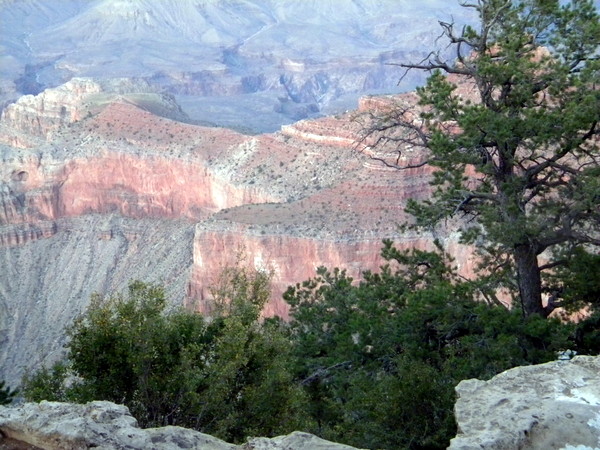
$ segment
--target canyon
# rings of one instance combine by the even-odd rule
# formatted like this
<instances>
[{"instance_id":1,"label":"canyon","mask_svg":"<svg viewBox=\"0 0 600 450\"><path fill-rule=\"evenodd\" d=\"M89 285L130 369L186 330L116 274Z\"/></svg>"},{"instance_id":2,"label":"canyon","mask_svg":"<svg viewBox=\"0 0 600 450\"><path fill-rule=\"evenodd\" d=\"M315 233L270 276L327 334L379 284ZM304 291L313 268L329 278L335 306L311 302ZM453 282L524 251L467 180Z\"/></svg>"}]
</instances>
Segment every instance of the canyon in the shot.
<instances>
[{"instance_id":1,"label":"canyon","mask_svg":"<svg viewBox=\"0 0 600 450\"><path fill-rule=\"evenodd\" d=\"M271 134L247 135L225 128L207 127L186 123L184 114L170 94L114 91L91 78L77 78L35 96L27 95L5 108L0 118L0 257L4 268L0 275L0 376L15 386L25 371L52 363L64 354L65 328L86 309L91 293L107 294L123 290L132 278L164 284L173 308L183 306L207 313L211 308L210 286L225 266L235 264L241 254L243 263L273 273L273 298L263 313L288 317L288 308L281 296L287 287L313 277L318 266L345 268L356 278L362 270L376 270L383 262L379 255L382 239L391 238L402 248L429 248L434 237L441 239L464 275L472 273L474 262L453 233L443 232L436 236L399 231L398 225L407 219L403 209L407 199L428 196L428 167L397 172L372 160L357 144L361 130L360 115L381 102L414 102L414 95L361 100L358 109L341 115L297 122ZM408 162L421 156L406 152Z\"/></svg>"},{"instance_id":2,"label":"canyon","mask_svg":"<svg viewBox=\"0 0 600 450\"><path fill-rule=\"evenodd\" d=\"M27 94L37 94L48 88L55 88L75 77L93 77L112 84L126 83L129 90L173 94L194 121L269 133L303 118L327 115L354 107L357 98L366 93L409 91L424 80L422 75L412 71L398 86L399 73L393 62L410 59L417 61L425 57L438 35L437 20L463 20L468 13L455 2L430 1L417 3L408 1L338 0L305 1L291 0L197 0L184 2L176 0L5 0L0 5L0 108Z\"/></svg>"}]
</instances>

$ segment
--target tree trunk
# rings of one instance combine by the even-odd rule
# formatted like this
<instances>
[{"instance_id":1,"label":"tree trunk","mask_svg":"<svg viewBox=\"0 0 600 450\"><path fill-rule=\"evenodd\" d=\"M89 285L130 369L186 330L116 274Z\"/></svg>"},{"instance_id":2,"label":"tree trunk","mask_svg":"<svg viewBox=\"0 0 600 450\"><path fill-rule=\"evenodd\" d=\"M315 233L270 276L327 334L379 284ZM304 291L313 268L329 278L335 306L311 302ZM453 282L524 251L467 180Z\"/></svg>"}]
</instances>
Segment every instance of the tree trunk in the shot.
<instances>
[{"instance_id":1,"label":"tree trunk","mask_svg":"<svg viewBox=\"0 0 600 450\"><path fill-rule=\"evenodd\" d=\"M536 253L531 245L519 245L515 247L514 255L517 271L517 280L524 313L527 316L537 313L544 317L548 314L542 304L541 277L539 266Z\"/></svg>"}]
</instances>

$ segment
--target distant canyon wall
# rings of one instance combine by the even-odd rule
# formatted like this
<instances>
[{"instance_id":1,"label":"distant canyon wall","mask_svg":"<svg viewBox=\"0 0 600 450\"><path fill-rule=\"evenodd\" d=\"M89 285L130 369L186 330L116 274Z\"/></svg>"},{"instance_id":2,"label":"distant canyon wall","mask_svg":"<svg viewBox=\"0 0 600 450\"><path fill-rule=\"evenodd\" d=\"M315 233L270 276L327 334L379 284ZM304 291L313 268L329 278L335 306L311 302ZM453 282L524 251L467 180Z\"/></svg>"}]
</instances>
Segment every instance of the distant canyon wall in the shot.
<instances>
[{"instance_id":1,"label":"distant canyon wall","mask_svg":"<svg viewBox=\"0 0 600 450\"><path fill-rule=\"evenodd\" d=\"M119 101L119 97L106 93L101 100L93 96L102 92L102 88L92 80L76 79L54 90L49 90L37 96L26 96L4 110L0 119L0 142L8 146L0 155L0 226L43 221L92 213L119 213L125 216L137 218L150 217L204 219L214 212L248 203L257 203L277 200L267 190L254 186L237 186L211 173L202 155L183 159L158 152L144 153L135 149L136 142L128 138L125 144L103 139L98 133L105 130L110 135L111 123L118 123L120 115L126 117L119 125L134 134L138 133L131 128L143 126L144 120L136 122L135 115L161 120L137 105L125 103L113 105L98 116L98 120L88 128L75 131L76 138L64 139L60 130L80 121L91 111L101 107L104 101ZM147 121L149 135L157 132L157 123Z\"/></svg>"},{"instance_id":2,"label":"distant canyon wall","mask_svg":"<svg viewBox=\"0 0 600 450\"><path fill-rule=\"evenodd\" d=\"M125 216L137 218L150 217L175 218L185 217L195 220L202 220L219 210L244 204L270 201L273 197L257 188L247 187L237 187L218 179L202 164L152 156L134 156L108 151L101 156L66 160L50 160L34 156L18 162L3 160L0 175L4 189L0 194L0 224L34 223L39 220L49 220L92 213L119 213Z\"/></svg>"}]
</instances>

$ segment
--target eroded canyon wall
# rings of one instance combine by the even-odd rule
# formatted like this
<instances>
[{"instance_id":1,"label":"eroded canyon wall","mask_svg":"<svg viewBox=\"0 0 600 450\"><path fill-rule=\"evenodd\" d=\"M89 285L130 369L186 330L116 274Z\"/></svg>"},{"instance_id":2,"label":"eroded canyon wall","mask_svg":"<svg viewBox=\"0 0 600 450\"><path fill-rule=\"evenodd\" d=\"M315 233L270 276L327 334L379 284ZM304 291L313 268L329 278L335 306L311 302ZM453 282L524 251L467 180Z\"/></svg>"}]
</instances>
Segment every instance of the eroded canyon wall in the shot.
<instances>
[{"instance_id":1,"label":"eroded canyon wall","mask_svg":"<svg viewBox=\"0 0 600 450\"><path fill-rule=\"evenodd\" d=\"M383 246L381 238L365 238L358 240L338 240L319 237L297 236L286 234L268 234L245 229L239 225L222 230L215 229L215 224L197 224L193 244L193 263L188 302L189 307L202 311L211 311L211 296L208 288L218 275L221 268L238 263L237 259L239 254L246 255L246 259L239 262L273 273L272 292L272 299L265 309L265 314L288 317L290 307L282 300L282 295L288 287L316 276L316 269L320 266L345 269L354 279L359 279L363 270L376 270L386 262L380 255ZM469 248L458 243L458 237L452 234L446 237L446 244L455 256L455 264L459 271L467 276L473 274L475 261ZM433 250L433 236L427 235L408 234L395 240L396 247L400 249L410 249Z\"/></svg>"},{"instance_id":2,"label":"eroded canyon wall","mask_svg":"<svg viewBox=\"0 0 600 450\"><path fill-rule=\"evenodd\" d=\"M225 265L234 263L240 249L252 266L273 271L273 299L264 314L288 315L288 310L280 295L287 287L313 276L318 265L346 268L355 278L362 270L378 268L382 262L379 256L382 238L393 238L402 248L431 246L432 236L400 233L397 225L407 218L402 209L407 199L427 197L429 169L421 168L399 173L376 164L354 145L360 127L352 114L300 122L272 135L248 136L225 129L201 127L170 119L181 115L171 98L153 94L107 92L91 79L77 79L57 89L21 99L3 113L0 123L0 256L3 266L0 283L0 376L15 385L25 371L59 359L65 342L64 328L85 309L93 292L106 293L124 289L130 279L164 283L172 306L184 305L204 311L210 311L209 287ZM465 274L471 270L470 252L456 249L457 263ZM457 245L455 235L442 235L449 247Z\"/></svg>"},{"instance_id":3,"label":"eroded canyon wall","mask_svg":"<svg viewBox=\"0 0 600 450\"><path fill-rule=\"evenodd\" d=\"M1 377L16 385L26 370L51 364L63 355L65 341L65 328L88 306L92 292L115 292L124 290L132 278L164 284L173 303L181 303L186 293L193 263L190 243L193 238L193 226L186 221L157 219L129 219L116 214L93 214L79 217L65 218L54 221L51 235L0 248L0 340L1 344L0 357Z\"/></svg>"}]
</instances>

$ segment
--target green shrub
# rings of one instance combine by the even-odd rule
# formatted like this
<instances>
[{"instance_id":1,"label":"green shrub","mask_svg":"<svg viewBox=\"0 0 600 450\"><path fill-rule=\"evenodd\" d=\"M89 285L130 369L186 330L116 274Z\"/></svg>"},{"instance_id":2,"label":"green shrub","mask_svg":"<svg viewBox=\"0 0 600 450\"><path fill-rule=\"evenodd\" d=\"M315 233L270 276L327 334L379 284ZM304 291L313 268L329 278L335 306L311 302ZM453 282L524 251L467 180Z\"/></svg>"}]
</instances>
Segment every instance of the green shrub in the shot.
<instances>
[{"instance_id":1,"label":"green shrub","mask_svg":"<svg viewBox=\"0 0 600 450\"><path fill-rule=\"evenodd\" d=\"M10 387L5 385L5 381L4 380L0 380L0 405L7 405L11 403L18 392L17 390L11 390Z\"/></svg>"},{"instance_id":2,"label":"green shrub","mask_svg":"<svg viewBox=\"0 0 600 450\"><path fill-rule=\"evenodd\" d=\"M310 400L309 411L314 421L312 431L329 439L365 448L446 448L456 431L453 415L454 388L461 379L476 377L485 379L514 366L545 362L556 358L556 352L570 347L574 326L536 316L524 317L520 311L513 311L477 300L475 287L454 275L449 258L438 252L398 252L388 240L382 252L388 263L379 273L366 273L358 285L342 271L319 268L316 277L289 289L284 296L291 307L291 327L297 358L294 372L305 387Z\"/></svg>"},{"instance_id":3,"label":"green shrub","mask_svg":"<svg viewBox=\"0 0 600 450\"><path fill-rule=\"evenodd\" d=\"M272 435L290 432L303 426L303 392L293 382L289 367L290 344L277 321L261 322L260 314L270 293L268 275L236 267L225 271L216 294L218 303L217 314L210 322L198 314L183 310L166 313L164 291L161 287L133 281L126 296L117 295L106 298L94 296L88 311L69 328L68 361L25 378L23 392L28 400L70 400L84 402L91 400L107 400L127 405L142 426L179 425L197 429L231 441L242 441L249 435ZM68 388L65 382L69 376L71 380Z\"/></svg>"}]
</instances>

